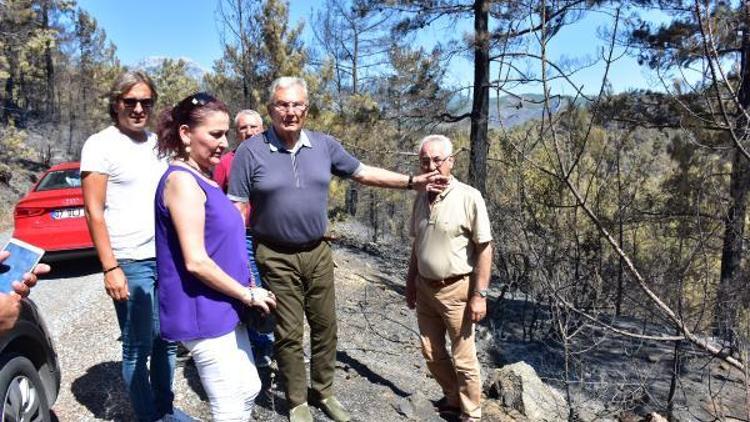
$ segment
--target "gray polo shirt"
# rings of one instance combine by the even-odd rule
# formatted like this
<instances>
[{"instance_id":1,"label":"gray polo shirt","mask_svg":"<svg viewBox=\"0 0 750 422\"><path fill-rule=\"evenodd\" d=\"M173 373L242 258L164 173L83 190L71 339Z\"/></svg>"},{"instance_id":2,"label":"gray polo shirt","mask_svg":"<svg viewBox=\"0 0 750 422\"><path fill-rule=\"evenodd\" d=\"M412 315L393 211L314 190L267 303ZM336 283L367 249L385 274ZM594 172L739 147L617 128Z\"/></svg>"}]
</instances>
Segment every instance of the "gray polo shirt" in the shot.
<instances>
[{"instance_id":1,"label":"gray polo shirt","mask_svg":"<svg viewBox=\"0 0 750 422\"><path fill-rule=\"evenodd\" d=\"M361 163L346 151L335 138L321 133L303 130L298 143L292 150L287 150L279 140L272 128L255 136L248 142L243 142L236 151L230 173L228 193L230 199L237 202L248 202L252 203L251 228L253 235L274 243L289 246L305 245L318 240L326 233L328 223L327 212L329 187L331 176L350 177L360 171Z\"/></svg>"}]
</instances>

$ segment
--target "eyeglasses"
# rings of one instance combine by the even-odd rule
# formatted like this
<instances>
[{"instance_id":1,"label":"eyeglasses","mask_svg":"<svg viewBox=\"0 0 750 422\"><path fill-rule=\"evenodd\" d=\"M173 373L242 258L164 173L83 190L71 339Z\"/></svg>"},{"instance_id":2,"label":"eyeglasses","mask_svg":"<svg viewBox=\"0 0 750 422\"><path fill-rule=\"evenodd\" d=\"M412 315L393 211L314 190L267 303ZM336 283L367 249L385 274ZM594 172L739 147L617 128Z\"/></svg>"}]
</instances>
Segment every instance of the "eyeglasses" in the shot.
<instances>
[{"instance_id":1,"label":"eyeglasses","mask_svg":"<svg viewBox=\"0 0 750 422\"><path fill-rule=\"evenodd\" d=\"M435 156L437 157L420 157L419 161L421 166L427 168L429 167L431 163L434 163L436 167L439 167L450 158L452 157L450 156L443 158L439 157Z\"/></svg>"},{"instance_id":2,"label":"eyeglasses","mask_svg":"<svg viewBox=\"0 0 750 422\"><path fill-rule=\"evenodd\" d=\"M304 112L307 109L308 105L304 103L298 102L278 102L271 105L276 110L280 112L286 112L288 109L295 113L300 114Z\"/></svg>"},{"instance_id":3,"label":"eyeglasses","mask_svg":"<svg viewBox=\"0 0 750 422\"><path fill-rule=\"evenodd\" d=\"M129 97L131 98L121 98L122 104L123 102L124 107L131 110L136 108L140 102L142 109L148 111L153 107L154 103L153 98L135 98Z\"/></svg>"}]
</instances>

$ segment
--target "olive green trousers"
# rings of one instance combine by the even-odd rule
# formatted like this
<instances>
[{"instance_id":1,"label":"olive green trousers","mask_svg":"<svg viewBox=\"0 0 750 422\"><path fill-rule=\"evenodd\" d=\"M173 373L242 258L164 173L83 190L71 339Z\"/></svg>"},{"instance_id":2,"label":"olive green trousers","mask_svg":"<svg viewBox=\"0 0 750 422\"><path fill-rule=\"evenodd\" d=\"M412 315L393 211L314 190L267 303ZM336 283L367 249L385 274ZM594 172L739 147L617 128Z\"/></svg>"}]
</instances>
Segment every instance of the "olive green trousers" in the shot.
<instances>
[{"instance_id":1,"label":"olive green trousers","mask_svg":"<svg viewBox=\"0 0 750 422\"><path fill-rule=\"evenodd\" d=\"M306 316L310 329L311 356L310 363L311 390L316 401L333 395L333 384L336 357L337 327L335 310L334 267L330 244L321 241L318 245L305 249L282 248L258 242L255 253L256 262L264 281L276 297L275 355L285 386L289 409L308 401L307 381L303 349L304 320Z\"/></svg>"}]
</instances>

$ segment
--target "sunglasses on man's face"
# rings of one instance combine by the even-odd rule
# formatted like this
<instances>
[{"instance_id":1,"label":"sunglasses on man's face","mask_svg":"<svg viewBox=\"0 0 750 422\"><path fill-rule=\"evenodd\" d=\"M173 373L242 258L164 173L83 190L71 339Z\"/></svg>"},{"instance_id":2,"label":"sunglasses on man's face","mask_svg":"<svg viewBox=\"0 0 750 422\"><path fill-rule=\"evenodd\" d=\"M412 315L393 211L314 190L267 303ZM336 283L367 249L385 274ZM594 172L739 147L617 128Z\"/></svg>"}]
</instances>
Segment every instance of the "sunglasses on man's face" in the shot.
<instances>
[{"instance_id":1,"label":"sunglasses on man's face","mask_svg":"<svg viewBox=\"0 0 750 422\"><path fill-rule=\"evenodd\" d=\"M142 109L146 111L150 110L154 106L154 102L152 98L120 98L125 108L130 109L135 109L140 102Z\"/></svg>"}]
</instances>

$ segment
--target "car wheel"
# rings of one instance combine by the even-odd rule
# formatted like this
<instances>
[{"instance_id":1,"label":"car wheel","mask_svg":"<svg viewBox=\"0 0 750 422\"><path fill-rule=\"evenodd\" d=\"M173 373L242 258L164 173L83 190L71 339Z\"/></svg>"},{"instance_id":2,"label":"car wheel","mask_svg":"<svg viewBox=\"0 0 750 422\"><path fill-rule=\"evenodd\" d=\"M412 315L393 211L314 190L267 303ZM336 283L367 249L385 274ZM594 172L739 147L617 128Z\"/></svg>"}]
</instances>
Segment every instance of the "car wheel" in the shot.
<instances>
[{"instance_id":1,"label":"car wheel","mask_svg":"<svg viewBox=\"0 0 750 422\"><path fill-rule=\"evenodd\" d=\"M3 399L2 406L2 422L50 421L50 413L42 381L32 362L23 356L15 355L2 359L3 364L0 370L0 395Z\"/></svg>"}]
</instances>

